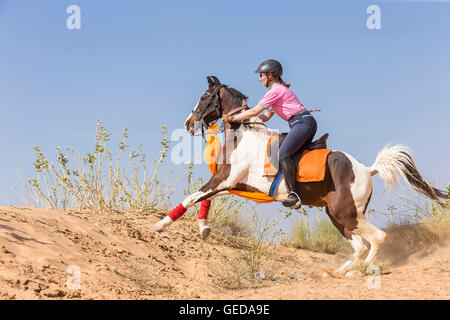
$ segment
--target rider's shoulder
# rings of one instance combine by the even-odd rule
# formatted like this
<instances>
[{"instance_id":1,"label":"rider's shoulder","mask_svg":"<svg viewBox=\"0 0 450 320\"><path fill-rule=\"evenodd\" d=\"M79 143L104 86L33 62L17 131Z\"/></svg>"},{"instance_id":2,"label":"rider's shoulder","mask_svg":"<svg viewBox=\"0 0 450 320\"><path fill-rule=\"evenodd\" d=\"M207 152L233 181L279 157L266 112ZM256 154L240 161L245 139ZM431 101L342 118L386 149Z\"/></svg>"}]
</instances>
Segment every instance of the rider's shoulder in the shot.
<instances>
[{"instance_id":1,"label":"rider's shoulder","mask_svg":"<svg viewBox=\"0 0 450 320\"><path fill-rule=\"evenodd\" d=\"M290 89L288 88L282 84L277 82L275 83L270 87L269 91L278 92L284 92Z\"/></svg>"}]
</instances>

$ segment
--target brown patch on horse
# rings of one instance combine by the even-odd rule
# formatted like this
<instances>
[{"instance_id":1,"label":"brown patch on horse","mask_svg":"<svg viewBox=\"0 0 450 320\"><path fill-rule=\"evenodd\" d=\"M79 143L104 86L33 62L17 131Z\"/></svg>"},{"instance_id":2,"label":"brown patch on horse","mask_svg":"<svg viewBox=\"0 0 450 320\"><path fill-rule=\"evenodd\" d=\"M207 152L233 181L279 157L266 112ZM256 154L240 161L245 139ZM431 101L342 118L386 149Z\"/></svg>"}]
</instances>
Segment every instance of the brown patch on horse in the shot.
<instances>
[{"instance_id":1,"label":"brown patch on horse","mask_svg":"<svg viewBox=\"0 0 450 320\"><path fill-rule=\"evenodd\" d=\"M235 190L251 192L263 193L263 192L256 188L243 183L239 183L231 190Z\"/></svg>"},{"instance_id":2,"label":"brown patch on horse","mask_svg":"<svg viewBox=\"0 0 450 320\"><path fill-rule=\"evenodd\" d=\"M227 144L225 143L220 154L218 159L223 159L217 162L216 169L214 174L206 184L201 187L200 191L205 192L209 190L215 190L212 192L208 193L204 196L198 199L196 202L199 202L212 196L220 192L228 189L229 188L221 190L216 188L229 177L231 169L231 164L222 156L227 154Z\"/></svg>"},{"instance_id":3,"label":"brown patch on horse","mask_svg":"<svg viewBox=\"0 0 450 320\"><path fill-rule=\"evenodd\" d=\"M356 229L357 225L357 211L351 191L350 185L354 182L355 178L351 162L342 152L333 151L328 155L326 172L324 180L319 182L296 182L296 190L299 194L303 204L308 206L325 207L328 214L332 222L344 237L351 239L352 231Z\"/></svg>"},{"instance_id":4,"label":"brown patch on horse","mask_svg":"<svg viewBox=\"0 0 450 320\"><path fill-rule=\"evenodd\" d=\"M352 231L356 229L358 223L357 220L357 211L351 191L350 186L354 182L355 178L351 161L341 152L333 152L329 154L328 165L330 171L331 181L330 190L327 195L327 214L335 220L336 224L342 225L337 229L348 239L352 239Z\"/></svg>"}]
</instances>

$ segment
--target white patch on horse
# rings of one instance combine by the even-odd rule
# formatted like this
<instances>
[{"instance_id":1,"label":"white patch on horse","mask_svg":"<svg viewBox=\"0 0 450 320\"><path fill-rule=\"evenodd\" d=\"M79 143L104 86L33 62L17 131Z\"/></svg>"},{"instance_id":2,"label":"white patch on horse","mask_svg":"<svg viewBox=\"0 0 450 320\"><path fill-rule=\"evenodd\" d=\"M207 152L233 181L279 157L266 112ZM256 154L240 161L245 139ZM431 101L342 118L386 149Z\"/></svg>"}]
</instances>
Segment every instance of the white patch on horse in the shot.
<instances>
[{"instance_id":1,"label":"white patch on horse","mask_svg":"<svg viewBox=\"0 0 450 320\"><path fill-rule=\"evenodd\" d=\"M352 239L348 239L351 245L354 250L354 253L351 258L347 261L339 268L334 272L338 273L342 273L341 274L351 270L355 264L363 259L365 254L367 253L369 249L365 242L365 241L361 236L356 234L352 234Z\"/></svg>"},{"instance_id":2,"label":"white patch on horse","mask_svg":"<svg viewBox=\"0 0 450 320\"><path fill-rule=\"evenodd\" d=\"M235 187L239 182L255 188L264 193L268 194L272 182L275 177L264 177L263 175L266 146L270 136L266 127L255 131L255 127L251 128L246 128L243 124L238 130L236 134L239 135L240 140L236 149L233 149L227 157L227 161L231 164L231 169L228 178L217 187L218 189L231 188ZM274 198L279 201L286 199L288 192L284 184L281 183ZM256 122L261 121L258 116L250 119L250 122ZM229 142L234 146L234 143Z\"/></svg>"},{"instance_id":3,"label":"white patch on horse","mask_svg":"<svg viewBox=\"0 0 450 320\"><path fill-rule=\"evenodd\" d=\"M195 112L199 105L199 102L198 102L191 113L189 115L186 119L184 123L185 130L190 134L195 133L195 128L188 129L188 125L190 124L191 120L192 116L193 118L193 113Z\"/></svg>"},{"instance_id":4,"label":"white patch on horse","mask_svg":"<svg viewBox=\"0 0 450 320\"><path fill-rule=\"evenodd\" d=\"M364 263L372 264L378 254L380 248L386 237L386 233L368 222L364 216L364 211L366 208L372 189L371 169L363 165L350 155L346 153L344 153L349 160L351 161L355 178L354 182L352 183L350 187L357 213L357 227L353 232L353 233L361 236L365 240L370 243L370 250Z\"/></svg>"},{"instance_id":5,"label":"white patch on horse","mask_svg":"<svg viewBox=\"0 0 450 320\"><path fill-rule=\"evenodd\" d=\"M358 218L363 218L365 209L372 190L372 180L370 172L370 169L365 166L359 162L353 157L350 154L343 152L350 161L352 165L352 169L354 173L355 179L350 188L357 211L358 215Z\"/></svg>"}]
</instances>

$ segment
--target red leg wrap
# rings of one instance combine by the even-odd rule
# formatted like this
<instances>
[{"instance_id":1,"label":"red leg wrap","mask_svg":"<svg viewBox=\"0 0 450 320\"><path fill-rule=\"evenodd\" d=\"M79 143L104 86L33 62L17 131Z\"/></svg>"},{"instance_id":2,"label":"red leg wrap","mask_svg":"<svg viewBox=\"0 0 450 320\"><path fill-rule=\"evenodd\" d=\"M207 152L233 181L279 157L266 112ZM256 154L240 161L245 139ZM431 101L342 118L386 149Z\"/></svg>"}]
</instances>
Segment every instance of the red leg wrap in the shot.
<instances>
[{"instance_id":1,"label":"red leg wrap","mask_svg":"<svg viewBox=\"0 0 450 320\"><path fill-rule=\"evenodd\" d=\"M174 221L181 217L187 210L181 203L173 209L169 214L169 217Z\"/></svg>"},{"instance_id":2,"label":"red leg wrap","mask_svg":"<svg viewBox=\"0 0 450 320\"><path fill-rule=\"evenodd\" d=\"M199 212L198 219L207 219L211 203L211 201L212 200L206 199L201 202L201 206Z\"/></svg>"}]
</instances>

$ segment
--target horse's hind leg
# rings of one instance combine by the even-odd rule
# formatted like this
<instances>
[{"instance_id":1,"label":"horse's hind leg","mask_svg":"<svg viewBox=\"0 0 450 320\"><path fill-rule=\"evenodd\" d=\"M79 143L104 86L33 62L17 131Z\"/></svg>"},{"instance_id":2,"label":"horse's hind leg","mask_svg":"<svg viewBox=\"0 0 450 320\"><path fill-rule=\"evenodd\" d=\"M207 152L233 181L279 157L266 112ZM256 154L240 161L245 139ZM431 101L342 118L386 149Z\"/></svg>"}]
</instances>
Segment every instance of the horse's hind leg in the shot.
<instances>
[{"instance_id":1,"label":"horse's hind leg","mask_svg":"<svg viewBox=\"0 0 450 320\"><path fill-rule=\"evenodd\" d=\"M354 251L352 257L339 268L335 272L339 274L344 274L351 270L357 263L363 259L368 250L368 242L372 248L369 252L369 256L378 250L377 244L383 241L376 242L374 239L382 236L376 232L376 228L366 222L364 218L364 213L370 200L372 189L370 170L358 162L350 155L339 152L333 152L329 158L329 165L330 171L333 181L333 186L327 197L328 208L327 212L335 225L341 233L350 243Z\"/></svg>"},{"instance_id":2,"label":"horse's hind leg","mask_svg":"<svg viewBox=\"0 0 450 320\"><path fill-rule=\"evenodd\" d=\"M350 188L357 214L356 217L357 224L352 233L360 236L370 244L370 250L365 260L365 264L372 264L377 256L382 245L386 237L386 233L368 222L365 218L364 214L366 210L372 194L372 182L369 168L362 165L352 158L350 158L352 162L355 179Z\"/></svg>"},{"instance_id":3,"label":"horse's hind leg","mask_svg":"<svg viewBox=\"0 0 450 320\"><path fill-rule=\"evenodd\" d=\"M351 227L347 221L341 219L341 223L331 214L327 206L326 210L332 222L335 226L340 232L350 243L354 251L353 255L340 267L333 272L339 274L345 274L353 268L358 262L362 260L369 249L367 244L361 236L352 233L349 228ZM345 210L344 208L341 209Z\"/></svg>"},{"instance_id":4,"label":"horse's hind leg","mask_svg":"<svg viewBox=\"0 0 450 320\"><path fill-rule=\"evenodd\" d=\"M358 217L358 228L354 232L362 237L370 243L370 250L364 262L369 265L373 263L376 258L383 243L386 237L386 233L383 231L377 228L364 219L364 217Z\"/></svg>"},{"instance_id":5,"label":"horse's hind leg","mask_svg":"<svg viewBox=\"0 0 450 320\"><path fill-rule=\"evenodd\" d=\"M345 274L353 269L353 268L358 262L362 261L362 260L369 249L364 240L361 236L355 234L351 234L351 239L348 239L354 251L354 252L351 258L347 261L339 268L335 271L336 273L341 274Z\"/></svg>"}]
</instances>

